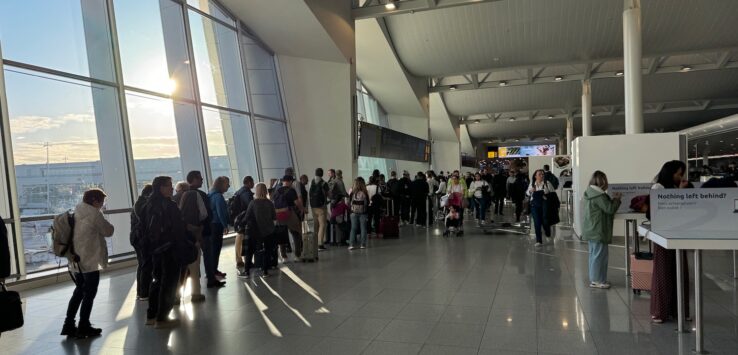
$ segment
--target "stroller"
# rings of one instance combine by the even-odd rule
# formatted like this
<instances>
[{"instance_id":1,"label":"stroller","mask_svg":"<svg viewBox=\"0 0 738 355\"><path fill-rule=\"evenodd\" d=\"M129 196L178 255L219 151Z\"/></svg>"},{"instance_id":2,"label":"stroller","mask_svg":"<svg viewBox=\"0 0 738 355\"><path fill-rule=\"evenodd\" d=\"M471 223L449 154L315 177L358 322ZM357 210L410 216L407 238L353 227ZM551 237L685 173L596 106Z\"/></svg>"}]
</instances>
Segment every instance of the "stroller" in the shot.
<instances>
[{"instance_id":1,"label":"stroller","mask_svg":"<svg viewBox=\"0 0 738 355\"><path fill-rule=\"evenodd\" d=\"M453 232L454 236L463 236L463 215L460 213L462 200L460 196L453 196L449 195L442 196L441 201L441 206L443 207L443 211L446 229L443 234L444 237L450 236Z\"/></svg>"}]
</instances>

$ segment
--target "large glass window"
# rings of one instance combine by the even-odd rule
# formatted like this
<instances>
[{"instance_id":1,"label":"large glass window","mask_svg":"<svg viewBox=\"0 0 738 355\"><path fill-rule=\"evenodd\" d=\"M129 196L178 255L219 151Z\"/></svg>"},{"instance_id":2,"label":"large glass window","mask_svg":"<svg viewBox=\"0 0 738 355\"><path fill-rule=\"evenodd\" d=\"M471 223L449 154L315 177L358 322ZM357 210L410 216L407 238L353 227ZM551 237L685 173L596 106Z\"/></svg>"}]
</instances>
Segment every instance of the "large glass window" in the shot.
<instances>
[{"instance_id":1,"label":"large glass window","mask_svg":"<svg viewBox=\"0 0 738 355\"><path fill-rule=\"evenodd\" d=\"M253 108L253 112L257 114L275 118L282 118L284 117L280 99L273 56L245 34L241 36L242 41L241 47L245 56Z\"/></svg>"},{"instance_id":2,"label":"large glass window","mask_svg":"<svg viewBox=\"0 0 738 355\"><path fill-rule=\"evenodd\" d=\"M115 0L116 23L119 41L124 83L129 86L174 96L189 98L193 97L191 73L181 5L170 0Z\"/></svg>"},{"instance_id":3,"label":"large glass window","mask_svg":"<svg viewBox=\"0 0 738 355\"><path fill-rule=\"evenodd\" d=\"M268 181L275 178L278 179L282 177L284 173L284 169L292 166L292 162L285 123L283 122L265 119L256 119L257 139L258 139L262 170L262 181Z\"/></svg>"},{"instance_id":4,"label":"large glass window","mask_svg":"<svg viewBox=\"0 0 738 355\"><path fill-rule=\"evenodd\" d=\"M189 18L200 96L202 102L229 108L247 111L248 109L244 79L240 57L236 31L193 11L189 9Z\"/></svg>"},{"instance_id":5,"label":"large glass window","mask_svg":"<svg viewBox=\"0 0 738 355\"><path fill-rule=\"evenodd\" d=\"M231 25L231 26L235 26L235 22L233 18L226 14L225 10L222 9L219 5L214 2L210 0L187 0L187 4L222 21Z\"/></svg>"},{"instance_id":6,"label":"large glass window","mask_svg":"<svg viewBox=\"0 0 738 355\"><path fill-rule=\"evenodd\" d=\"M0 41L5 59L16 61L84 76L114 81L110 33L105 0L56 0L52 1L34 0L2 0L0 4Z\"/></svg>"},{"instance_id":7,"label":"large glass window","mask_svg":"<svg viewBox=\"0 0 738 355\"><path fill-rule=\"evenodd\" d=\"M174 104L171 100L130 92L126 96L129 123L137 186L138 192L142 189L144 184L151 182L154 177L162 175L170 176L176 181L185 177L182 169L175 117Z\"/></svg>"},{"instance_id":8,"label":"large glass window","mask_svg":"<svg viewBox=\"0 0 738 355\"><path fill-rule=\"evenodd\" d=\"M254 179L258 179L256 160L249 117L241 114L208 108L204 108L203 112L210 166L213 178L224 176L230 177L232 186L240 186L240 182L244 176L251 175Z\"/></svg>"}]
</instances>

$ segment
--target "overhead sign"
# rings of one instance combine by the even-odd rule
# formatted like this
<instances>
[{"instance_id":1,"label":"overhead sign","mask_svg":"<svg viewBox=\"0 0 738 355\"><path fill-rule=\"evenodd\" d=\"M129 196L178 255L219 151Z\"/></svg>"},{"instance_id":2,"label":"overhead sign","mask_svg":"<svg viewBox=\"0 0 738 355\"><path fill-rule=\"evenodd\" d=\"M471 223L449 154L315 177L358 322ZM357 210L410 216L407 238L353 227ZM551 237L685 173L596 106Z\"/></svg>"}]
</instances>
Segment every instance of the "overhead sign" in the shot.
<instances>
[{"instance_id":1,"label":"overhead sign","mask_svg":"<svg viewBox=\"0 0 738 355\"><path fill-rule=\"evenodd\" d=\"M532 146L518 146L498 147L498 156L501 158L526 157L533 156L554 156L556 153L556 145L536 145Z\"/></svg>"},{"instance_id":2,"label":"overhead sign","mask_svg":"<svg viewBox=\"0 0 738 355\"><path fill-rule=\"evenodd\" d=\"M647 197L650 195L652 183L622 183L620 184L610 184L608 188L608 193L612 198L615 193L619 193L622 195L621 200L622 202L617 212L618 213L645 213L647 210L642 209L646 202Z\"/></svg>"},{"instance_id":3,"label":"overhead sign","mask_svg":"<svg viewBox=\"0 0 738 355\"><path fill-rule=\"evenodd\" d=\"M724 239L731 236L738 239L738 188L699 188L695 189L667 189L651 190L650 196L651 202L651 217L652 231L672 231L681 234L696 234L703 235L705 239Z\"/></svg>"}]
</instances>

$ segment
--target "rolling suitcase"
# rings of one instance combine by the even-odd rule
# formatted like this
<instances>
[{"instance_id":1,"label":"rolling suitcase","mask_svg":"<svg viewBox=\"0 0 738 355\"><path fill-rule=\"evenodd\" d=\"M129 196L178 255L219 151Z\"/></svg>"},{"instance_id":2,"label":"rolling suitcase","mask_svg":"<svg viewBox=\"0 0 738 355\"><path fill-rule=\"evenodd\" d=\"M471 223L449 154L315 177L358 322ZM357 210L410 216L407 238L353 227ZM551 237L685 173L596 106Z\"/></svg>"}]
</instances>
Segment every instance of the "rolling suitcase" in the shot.
<instances>
[{"instance_id":1,"label":"rolling suitcase","mask_svg":"<svg viewBox=\"0 0 738 355\"><path fill-rule=\"evenodd\" d=\"M379 234L381 234L384 239L399 239L399 219L395 216L388 212L393 210L393 208L389 208L385 210L389 213L381 217L379 227ZM388 203L392 204L393 201L389 199Z\"/></svg>"},{"instance_id":2,"label":"rolling suitcase","mask_svg":"<svg viewBox=\"0 0 738 355\"><path fill-rule=\"evenodd\" d=\"M651 250L651 243L649 240L649 252L640 252L638 238L636 235L634 245L634 253L630 255L631 261L631 287L634 294L639 294L643 291L651 291L651 287L653 271L653 254Z\"/></svg>"}]
</instances>

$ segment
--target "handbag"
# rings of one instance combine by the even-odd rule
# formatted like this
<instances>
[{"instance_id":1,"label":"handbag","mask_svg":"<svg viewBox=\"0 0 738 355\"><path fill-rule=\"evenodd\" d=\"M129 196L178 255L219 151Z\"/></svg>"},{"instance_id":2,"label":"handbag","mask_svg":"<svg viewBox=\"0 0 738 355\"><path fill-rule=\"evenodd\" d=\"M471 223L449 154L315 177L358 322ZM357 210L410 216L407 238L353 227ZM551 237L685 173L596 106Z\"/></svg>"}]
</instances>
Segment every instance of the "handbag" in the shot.
<instances>
[{"instance_id":1,"label":"handbag","mask_svg":"<svg viewBox=\"0 0 738 355\"><path fill-rule=\"evenodd\" d=\"M8 291L4 283L0 283L1 288L0 293L0 332L4 332L16 329L22 327L24 324L24 320L21 297L17 291Z\"/></svg>"}]
</instances>

